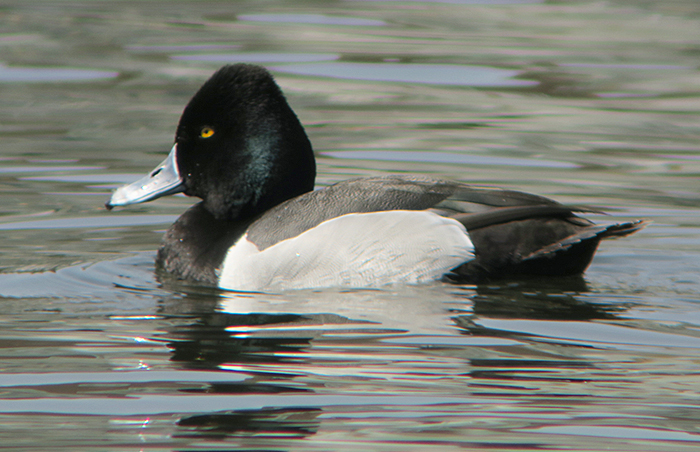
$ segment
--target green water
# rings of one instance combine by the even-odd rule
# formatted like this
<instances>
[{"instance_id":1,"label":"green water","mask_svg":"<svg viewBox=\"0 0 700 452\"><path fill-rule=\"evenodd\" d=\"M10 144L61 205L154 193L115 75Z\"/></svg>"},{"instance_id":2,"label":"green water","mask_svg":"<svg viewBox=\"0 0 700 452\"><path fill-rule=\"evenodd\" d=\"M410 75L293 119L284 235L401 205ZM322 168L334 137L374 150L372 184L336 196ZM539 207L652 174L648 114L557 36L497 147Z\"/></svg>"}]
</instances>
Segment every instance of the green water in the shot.
<instances>
[{"instance_id":1,"label":"green water","mask_svg":"<svg viewBox=\"0 0 700 452\"><path fill-rule=\"evenodd\" d=\"M700 3L693 1L325 1L7 1L0 8L0 447L16 450L462 450L691 451L700 447L700 214ZM151 170L169 151L180 112L200 84L219 66L240 60L270 67L308 132L319 161L319 186L359 175L413 173L527 191L610 212L596 221L653 220L653 225L629 238L604 243L583 279L480 286L433 285L368 291L331 290L243 296L156 278L153 261L162 233L193 201L179 196L112 212L102 208L112 189Z\"/></svg>"}]
</instances>

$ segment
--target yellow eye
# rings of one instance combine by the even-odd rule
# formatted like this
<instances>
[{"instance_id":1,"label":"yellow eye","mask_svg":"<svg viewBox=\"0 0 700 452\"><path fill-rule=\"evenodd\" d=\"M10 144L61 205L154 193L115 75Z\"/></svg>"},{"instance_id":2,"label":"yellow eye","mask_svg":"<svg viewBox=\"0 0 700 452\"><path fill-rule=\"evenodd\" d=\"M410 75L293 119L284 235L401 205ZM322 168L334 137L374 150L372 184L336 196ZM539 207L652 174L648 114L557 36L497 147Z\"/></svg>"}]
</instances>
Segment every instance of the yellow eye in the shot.
<instances>
[{"instance_id":1,"label":"yellow eye","mask_svg":"<svg viewBox=\"0 0 700 452\"><path fill-rule=\"evenodd\" d=\"M215 133L214 129L210 127L206 126L202 128L200 132L200 137L203 138L208 138L214 135Z\"/></svg>"}]
</instances>

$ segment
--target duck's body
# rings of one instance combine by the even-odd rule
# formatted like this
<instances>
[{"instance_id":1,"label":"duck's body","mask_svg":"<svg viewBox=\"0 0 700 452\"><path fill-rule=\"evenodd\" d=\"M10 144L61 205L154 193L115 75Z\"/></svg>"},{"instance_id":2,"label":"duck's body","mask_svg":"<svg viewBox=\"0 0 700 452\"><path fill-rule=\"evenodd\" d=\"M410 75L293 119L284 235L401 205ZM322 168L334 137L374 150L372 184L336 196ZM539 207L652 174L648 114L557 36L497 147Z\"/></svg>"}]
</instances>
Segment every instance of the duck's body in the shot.
<instances>
[{"instance_id":1,"label":"duck's body","mask_svg":"<svg viewBox=\"0 0 700 452\"><path fill-rule=\"evenodd\" d=\"M573 213L582 210L568 207L546 198L514 191L472 187L459 183L412 176L391 176L348 180L313 192L315 165L312 151L305 132L270 75L262 68L246 65L222 67L195 95L183 113L172 152L166 161L146 178L116 191L106 206L126 205L181 191L204 200L184 213L166 234L157 259L160 266L178 277L202 281L227 289L253 291L337 286L368 287L392 283L419 283L443 278L463 282L531 275L561 276L581 273L587 268L601 239L625 235L644 227L641 221L599 227Z\"/></svg>"}]
</instances>

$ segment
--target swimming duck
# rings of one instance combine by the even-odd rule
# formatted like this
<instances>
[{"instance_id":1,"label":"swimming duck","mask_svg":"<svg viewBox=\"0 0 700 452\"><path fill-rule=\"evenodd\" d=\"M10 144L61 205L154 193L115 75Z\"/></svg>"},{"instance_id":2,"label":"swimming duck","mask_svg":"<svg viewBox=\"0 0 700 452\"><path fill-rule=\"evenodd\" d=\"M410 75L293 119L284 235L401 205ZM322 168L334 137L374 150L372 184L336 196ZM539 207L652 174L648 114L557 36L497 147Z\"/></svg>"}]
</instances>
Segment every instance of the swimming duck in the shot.
<instances>
[{"instance_id":1,"label":"swimming duck","mask_svg":"<svg viewBox=\"0 0 700 452\"><path fill-rule=\"evenodd\" d=\"M226 289L242 291L263 291L341 286L350 287L373 287L395 283L414 284L437 280L470 282L535 275L556 276L581 274L588 266L601 240L631 234L646 225L644 220L599 226L575 214L594 211L566 206L545 197L504 189L475 187L460 183L412 175L356 178L314 191L316 168L311 145L303 127L268 70L255 65L237 64L220 68L191 99L182 114L171 151L165 161L143 179L117 189L105 206L110 208L148 201L178 192L203 199L189 209L168 229L157 255L157 265L180 278L200 281Z\"/></svg>"}]
</instances>

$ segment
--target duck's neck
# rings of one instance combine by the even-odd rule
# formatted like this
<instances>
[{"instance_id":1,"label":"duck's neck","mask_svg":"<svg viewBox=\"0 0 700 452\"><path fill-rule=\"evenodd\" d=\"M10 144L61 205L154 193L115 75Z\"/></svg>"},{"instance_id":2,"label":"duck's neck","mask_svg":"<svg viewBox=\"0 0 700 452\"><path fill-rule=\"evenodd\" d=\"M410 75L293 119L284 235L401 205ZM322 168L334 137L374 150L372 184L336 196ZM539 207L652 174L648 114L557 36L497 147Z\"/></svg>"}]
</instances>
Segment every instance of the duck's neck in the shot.
<instances>
[{"instance_id":1,"label":"duck's neck","mask_svg":"<svg viewBox=\"0 0 700 452\"><path fill-rule=\"evenodd\" d=\"M218 284L218 277L215 271L222 263L228 249L245 231L251 222L233 221L216 219L201 202L189 208L169 229L164 237L156 259L157 265L167 272L179 278L199 281L214 285Z\"/></svg>"}]
</instances>

